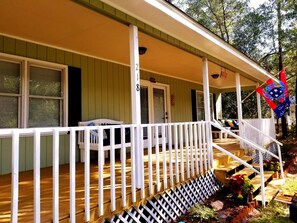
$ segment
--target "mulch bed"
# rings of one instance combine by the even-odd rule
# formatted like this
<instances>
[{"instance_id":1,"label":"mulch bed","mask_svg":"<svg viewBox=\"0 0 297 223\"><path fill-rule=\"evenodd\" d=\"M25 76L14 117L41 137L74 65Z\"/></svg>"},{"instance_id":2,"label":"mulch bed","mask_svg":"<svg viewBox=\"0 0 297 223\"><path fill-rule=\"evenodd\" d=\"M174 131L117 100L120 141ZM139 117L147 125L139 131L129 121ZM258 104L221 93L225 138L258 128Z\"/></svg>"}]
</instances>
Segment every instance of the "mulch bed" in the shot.
<instances>
[{"instance_id":1,"label":"mulch bed","mask_svg":"<svg viewBox=\"0 0 297 223\"><path fill-rule=\"evenodd\" d=\"M237 202L235 202L233 198L231 198L228 191L224 189L221 190L214 195L208 199L203 202L203 204L208 205L209 207L212 202L219 201L223 202L223 207L222 209L217 211L218 220L210 221L202 221L202 223L211 222L215 222L234 223L241 222L240 220L248 214L255 206L255 202L250 202L250 203L246 205L240 204ZM183 222L187 223L191 223L198 222L197 220L192 219L190 215L189 214L185 214L176 219L173 223Z\"/></svg>"}]
</instances>

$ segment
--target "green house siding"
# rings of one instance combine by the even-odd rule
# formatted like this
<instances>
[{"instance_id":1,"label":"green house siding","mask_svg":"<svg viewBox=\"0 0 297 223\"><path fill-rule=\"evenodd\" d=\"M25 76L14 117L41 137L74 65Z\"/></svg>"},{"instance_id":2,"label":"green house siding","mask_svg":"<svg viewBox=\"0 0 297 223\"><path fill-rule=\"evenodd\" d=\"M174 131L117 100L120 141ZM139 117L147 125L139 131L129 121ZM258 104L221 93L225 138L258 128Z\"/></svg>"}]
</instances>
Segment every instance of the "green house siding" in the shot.
<instances>
[{"instance_id":1,"label":"green house siding","mask_svg":"<svg viewBox=\"0 0 297 223\"><path fill-rule=\"evenodd\" d=\"M0 36L0 52L30 58L81 68L82 85L82 120L88 120L100 118L106 118L124 121L126 123L131 123L131 103L130 80L130 70L128 66L121 65L61 50L3 36ZM174 122L192 121L191 100L191 89L202 90L202 86L197 84L145 71L141 71L141 79L147 80L151 77L155 78L157 82L170 85L170 94L175 96L175 105L171 106L171 121ZM33 168L33 139L28 137L20 139L20 171L29 170ZM5 174L10 172L11 164L11 139L0 139L0 153L1 155L0 174ZM41 142L41 167L47 167L52 165L52 136L43 136ZM64 164L69 162L69 135L63 135L60 140L60 163ZM79 160L79 152L77 149L77 160Z\"/></svg>"}]
</instances>

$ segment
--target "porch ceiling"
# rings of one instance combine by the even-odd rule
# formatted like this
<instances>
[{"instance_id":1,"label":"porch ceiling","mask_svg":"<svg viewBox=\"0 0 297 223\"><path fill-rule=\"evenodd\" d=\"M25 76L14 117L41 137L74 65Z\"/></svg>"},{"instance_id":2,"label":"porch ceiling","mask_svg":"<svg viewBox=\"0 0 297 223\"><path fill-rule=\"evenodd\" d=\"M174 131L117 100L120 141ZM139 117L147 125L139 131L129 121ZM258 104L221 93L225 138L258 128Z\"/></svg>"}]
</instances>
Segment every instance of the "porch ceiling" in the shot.
<instances>
[{"instance_id":1,"label":"porch ceiling","mask_svg":"<svg viewBox=\"0 0 297 223\"><path fill-rule=\"evenodd\" d=\"M26 40L92 56L119 63L129 65L129 30L128 26L115 21L69 0L61 0L57 1L47 0L2 0L0 3L0 34L20 38ZM202 62L200 58L159 40L140 32L139 35L139 45L147 47L147 53L140 57L140 65L142 69L199 83L202 83ZM210 86L217 88L230 88L235 87L235 80L234 73L227 70L228 76L226 79L214 79L210 78ZM132 1L128 0L122 1L113 0L109 2L115 2L120 5L122 2L132 9L132 3L138 2L135 10L139 7L146 7L145 14L150 13L156 17L161 16L158 21L162 21L163 15L156 14L156 9L143 1ZM213 63L209 63L209 74L220 73L221 67ZM223 58L221 50L215 49L217 53L216 57L220 57L222 60L233 61L229 54ZM240 82L244 86L248 86L255 85L255 82L251 81L246 78L242 77ZM213 47L211 43L207 43L201 37L197 36L197 41L201 38L209 49ZM178 24L174 24L172 22L166 24L170 26L176 25L176 31L181 31ZM241 68L245 72L241 64L231 64L232 66ZM164 22L154 23L162 26ZM252 69L251 65L244 65ZM182 36L178 39L185 40ZM259 79L264 79L261 75Z\"/></svg>"}]
</instances>

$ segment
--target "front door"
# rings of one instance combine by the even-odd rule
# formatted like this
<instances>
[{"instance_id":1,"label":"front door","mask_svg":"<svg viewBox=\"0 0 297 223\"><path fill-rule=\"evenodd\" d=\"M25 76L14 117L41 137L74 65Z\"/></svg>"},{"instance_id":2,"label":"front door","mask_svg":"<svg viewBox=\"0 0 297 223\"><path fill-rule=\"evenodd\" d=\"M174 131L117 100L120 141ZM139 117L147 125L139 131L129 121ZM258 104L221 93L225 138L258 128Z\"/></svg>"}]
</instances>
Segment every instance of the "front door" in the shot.
<instances>
[{"instance_id":1,"label":"front door","mask_svg":"<svg viewBox=\"0 0 297 223\"><path fill-rule=\"evenodd\" d=\"M169 90L169 86L167 85L157 83L153 83L146 81L141 81L141 118L142 124L153 123L166 123L169 121L168 100ZM144 139L148 138L147 137L147 132L145 128L144 130ZM159 128L158 135L161 136L161 128ZM154 133L154 137L158 134Z\"/></svg>"}]
</instances>

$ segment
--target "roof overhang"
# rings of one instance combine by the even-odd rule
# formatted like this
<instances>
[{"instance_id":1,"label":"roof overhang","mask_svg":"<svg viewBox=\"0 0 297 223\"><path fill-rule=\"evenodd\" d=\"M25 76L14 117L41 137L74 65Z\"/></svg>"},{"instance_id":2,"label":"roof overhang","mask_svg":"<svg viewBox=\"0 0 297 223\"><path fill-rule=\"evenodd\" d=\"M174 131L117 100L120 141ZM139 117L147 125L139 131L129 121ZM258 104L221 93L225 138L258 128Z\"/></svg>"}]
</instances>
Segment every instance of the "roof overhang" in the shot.
<instances>
[{"instance_id":1,"label":"roof overhang","mask_svg":"<svg viewBox=\"0 0 297 223\"><path fill-rule=\"evenodd\" d=\"M22 40L56 48L122 64L129 66L129 28L126 23L122 23L88 8L69 0L59 0L54 3L50 0L26 0L0 1L0 34ZM186 16L174 7L161 0L103 0L108 4L176 38L200 50L201 54L209 55L235 68L227 70L228 75L226 79L210 79L210 85L215 88L225 89L235 87L235 77L234 72L237 70L246 76L241 79L242 86L255 86L257 82L265 81L270 75L258 65ZM154 37L144 32L139 32L139 45L148 47L147 53L139 58L141 69L197 83L202 83L202 58ZM219 63L209 62L209 74L221 73L222 65ZM18 42L12 48L18 51ZM38 56L39 48L36 53Z\"/></svg>"}]
</instances>

